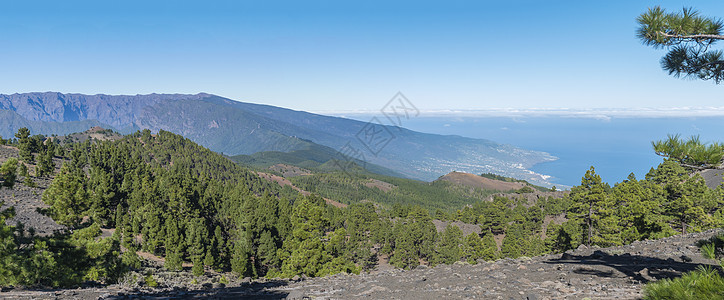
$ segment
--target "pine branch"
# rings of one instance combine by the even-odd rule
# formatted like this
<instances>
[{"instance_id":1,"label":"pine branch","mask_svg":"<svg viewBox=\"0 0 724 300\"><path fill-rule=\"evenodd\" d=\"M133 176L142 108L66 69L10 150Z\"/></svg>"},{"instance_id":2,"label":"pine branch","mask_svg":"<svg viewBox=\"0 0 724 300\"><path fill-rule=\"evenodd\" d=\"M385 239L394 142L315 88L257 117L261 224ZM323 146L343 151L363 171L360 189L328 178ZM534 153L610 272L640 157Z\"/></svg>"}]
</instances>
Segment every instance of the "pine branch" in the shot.
<instances>
[{"instance_id":1,"label":"pine branch","mask_svg":"<svg viewBox=\"0 0 724 300\"><path fill-rule=\"evenodd\" d=\"M692 165L683 163L679 163L682 167L694 169L698 170L702 170L711 169L711 167L705 167Z\"/></svg>"},{"instance_id":2,"label":"pine branch","mask_svg":"<svg viewBox=\"0 0 724 300\"><path fill-rule=\"evenodd\" d=\"M707 39L716 40L724 40L724 35L707 34L685 35L671 34L663 32L659 32L657 33L663 36L663 37L677 39L703 40Z\"/></svg>"}]
</instances>

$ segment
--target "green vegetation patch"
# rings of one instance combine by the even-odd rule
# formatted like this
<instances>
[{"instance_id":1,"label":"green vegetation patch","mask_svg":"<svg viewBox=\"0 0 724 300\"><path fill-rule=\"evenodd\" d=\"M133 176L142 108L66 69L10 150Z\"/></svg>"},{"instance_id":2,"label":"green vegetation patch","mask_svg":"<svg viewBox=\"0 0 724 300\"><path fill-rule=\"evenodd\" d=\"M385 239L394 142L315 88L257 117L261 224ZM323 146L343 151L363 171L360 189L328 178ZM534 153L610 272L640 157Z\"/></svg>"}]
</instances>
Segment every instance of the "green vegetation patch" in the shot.
<instances>
[{"instance_id":1,"label":"green vegetation patch","mask_svg":"<svg viewBox=\"0 0 724 300\"><path fill-rule=\"evenodd\" d=\"M704 299L724 299L724 278L720 275L720 271L715 268L705 268L703 267L698 270L690 272L678 278L672 279L665 279L655 282L647 284L644 289L645 295L645 299L650 299L654 300L685 299L697 300Z\"/></svg>"}]
</instances>

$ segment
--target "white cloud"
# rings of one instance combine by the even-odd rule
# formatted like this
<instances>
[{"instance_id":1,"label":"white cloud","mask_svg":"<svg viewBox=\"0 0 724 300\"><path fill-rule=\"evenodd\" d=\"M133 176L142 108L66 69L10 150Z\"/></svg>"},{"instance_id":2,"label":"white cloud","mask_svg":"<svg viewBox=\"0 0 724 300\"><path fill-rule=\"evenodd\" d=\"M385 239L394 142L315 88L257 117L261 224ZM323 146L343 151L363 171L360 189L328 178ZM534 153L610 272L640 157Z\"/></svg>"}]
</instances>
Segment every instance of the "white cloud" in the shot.
<instances>
[{"instance_id":1,"label":"white cloud","mask_svg":"<svg viewBox=\"0 0 724 300\"><path fill-rule=\"evenodd\" d=\"M659 108L605 108L583 109L559 108L531 108L527 109L507 108L499 108L479 110L424 110L420 112L420 117L534 117L553 116L571 118L592 118L607 121L613 118L635 118L640 117L659 118L682 117L724 117L724 106L720 107L681 107ZM356 111L322 111L316 112L321 114L352 117L355 116L376 114L376 111L368 111L358 110Z\"/></svg>"}]
</instances>

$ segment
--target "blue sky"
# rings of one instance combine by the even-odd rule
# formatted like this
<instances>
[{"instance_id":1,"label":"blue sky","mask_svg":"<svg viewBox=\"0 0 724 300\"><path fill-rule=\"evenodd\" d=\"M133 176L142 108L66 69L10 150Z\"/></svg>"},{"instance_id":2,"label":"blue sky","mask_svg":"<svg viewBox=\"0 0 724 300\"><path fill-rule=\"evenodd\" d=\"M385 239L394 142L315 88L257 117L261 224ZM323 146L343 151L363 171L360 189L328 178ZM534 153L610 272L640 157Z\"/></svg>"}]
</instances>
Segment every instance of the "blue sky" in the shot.
<instances>
[{"instance_id":1,"label":"blue sky","mask_svg":"<svg viewBox=\"0 0 724 300\"><path fill-rule=\"evenodd\" d=\"M553 108L721 106L722 87L706 82L675 79L661 70L658 62L664 51L645 47L635 38L636 16L655 4L674 11L690 5L707 15L724 16L724 1L421 1L397 2L381 1L314 1L310 2L292 1L30 1L1 1L0 6L0 93L43 91L116 94L185 93L207 92L238 100L312 111L369 110L378 109L399 90L421 109Z\"/></svg>"}]
</instances>

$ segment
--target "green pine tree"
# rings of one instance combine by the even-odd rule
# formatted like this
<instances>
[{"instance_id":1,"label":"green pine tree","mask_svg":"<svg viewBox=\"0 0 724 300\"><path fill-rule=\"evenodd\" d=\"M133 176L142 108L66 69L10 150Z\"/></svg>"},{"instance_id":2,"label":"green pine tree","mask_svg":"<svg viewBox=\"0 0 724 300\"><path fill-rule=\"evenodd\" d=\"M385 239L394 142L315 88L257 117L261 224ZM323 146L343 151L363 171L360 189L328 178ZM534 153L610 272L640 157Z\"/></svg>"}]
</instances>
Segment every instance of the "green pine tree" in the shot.
<instances>
[{"instance_id":1,"label":"green pine tree","mask_svg":"<svg viewBox=\"0 0 724 300\"><path fill-rule=\"evenodd\" d=\"M30 131L27 127L23 127L17 130L19 131L15 135L16 138L18 138L18 145L19 155L22 160L26 163L33 163L34 161L32 153L32 147L30 137Z\"/></svg>"},{"instance_id":2,"label":"green pine tree","mask_svg":"<svg viewBox=\"0 0 724 300\"><path fill-rule=\"evenodd\" d=\"M231 270L235 273L240 277L251 277L254 275L253 268L251 260L251 250L246 240L244 238L236 240L233 244L232 249L231 259L230 260Z\"/></svg>"},{"instance_id":3,"label":"green pine tree","mask_svg":"<svg viewBox=\"0 0 724 300\"><path fill-rule=\"evenodd\" d=\"M6 161L0 166L0 187L13 188L17 177L18 161L16 158L11 158Z\"/></svg>"},{"instance_id":4,"label":"green pine tree","mask_svg":"<svg viewBox=\"0 0 724 300\"><path fill-rule=\"evenodd\" d=\"M167 218L165 227L166 237L164 245L165 247L165 261L164 268L171 270L181 270L183 261L183 252L182 245L183 237L177 223L176 218Z\"/></svg>"},{"instance_id":5,"label":"green pine tree","mask_svg":"<svg viewBox=\"0 0 724 300\"><path fill-rule=\"evenodd\" d=\"M516 258L524 255L528 246L528 236L523 225L518 223L513 223L515 224L510 225L502 242L501 249L501 253L503 257Z\"/></svg>"},{"instance_id":6,"label":"green pine tree","mask_svg":"<svg viewBox=\"0 0 724 300\"><path fill-rule=\"evenodd\" d=\"M393 229L394 251L389 263L397 267L407 269L411 269L419 265L419 256L416 247L416 239L412 231L410 224L402 220L398 220Z\"/></svg>"},{"instance_id":7,"label":"green pine tree","mask_svg":"<svg viewBox=\"0 0 724 300\"><path fill-rule=\"evenodd\" d=\"M615 203L613 198L608 195L607 191L607 185L602 182L600 176L595 173L594 167L591 167L586 173L582 179L581 185L571 189L570 198L574 201L568 213L568 218L574 220L583 226L586 233L585 242L589 246L595 244L601 246L621 245L621 239L620 234L621 230L618 217L615 213Z\"/></svg>"},{"instance_id":8,"label":"green pine tree","mask_svg":"<svg viewBox=\"0 0 724 300\"><path fill-rule=\"evenodd\" d=\"M91 204L85 187L86 178L81 170L73 170L64 164L60 171L47 190L43 193L42 197L43 201L51 207L51 214L54 220L63 225L75 225L79 223L82 217L86 215Z\"/></svg>"},{"instance_id":9,"label":"green pine tree","mask_svg":"<svg viewBox=\"0 0 724 300\"><path fill-rule=\"evenodd\" d=\"M496 196L491 203L488 204L483 207L482 212L478 219L481 225L481 229L486 232L489 232L493 234L501 234L505 232L507 225L507 220L506 215L510 210L508 206L508 199L504 197Z\"/></svg>"},{"instance_id":10,"label":"green pine tree","mask_svg":"<svg viewBox=\"0 0 724 300\"><path fill-rule=\"evenodd\" d=\"M612 191L612 196L618 209L617 214L620 218L622 229L622 241L625 243L630 243L637 240L662 237L673 233L667 223L667 218L664 214L664 209L663 205L665 202L664 190L661 186L650 181L638 181L633 173L629 175L627 180L616 185Z\"/></svg>"},{"instance_id":11,"label":"green pine tree","mask_svg":"<svg viewBox=\"0 0 724 300\"><path fill-rule=\"evenodd\" d=\"M50 152L53 150L46 149L38 155L38 160L36 168L36 177L45 177L51 175L55 169L55 165L53 161L54 152Z\"/></svg>"},{"instance_id":12,"label":"green pine tree","mask_svg":"<svg viewBox=\"0 0 724 300\"><path fill-rule=\"evenodd\" d=\"M324 199L315 195L302 198L295 203L290 220L293 229L292 236L284 242L282 260L281 272L283 276L291 276L303 274L309 276L321 276L340 270L332 265L343 265L343 262L332 262L333 258L328 252L328 248L322 240L325 232L330 225L330 219L327 214L326 205Z\"/></svg>"},{"instance_id":13,"label":"green pine tree","mask_svg":"<svg viewBox=\"0 0 724 300\"><path fill-rule=\"evenodd\" d=\"M448 225L443 232L437 245L437 257L435 261L438 263L451 264L461 259L463 254L462 244L463 234L462 230L458 226Z\"/></svg>"}]
</instances>

